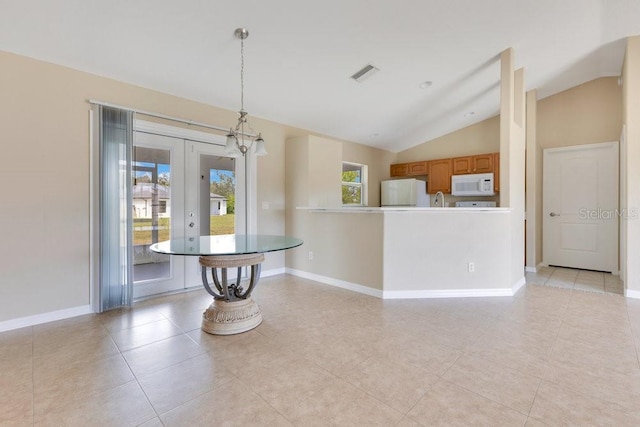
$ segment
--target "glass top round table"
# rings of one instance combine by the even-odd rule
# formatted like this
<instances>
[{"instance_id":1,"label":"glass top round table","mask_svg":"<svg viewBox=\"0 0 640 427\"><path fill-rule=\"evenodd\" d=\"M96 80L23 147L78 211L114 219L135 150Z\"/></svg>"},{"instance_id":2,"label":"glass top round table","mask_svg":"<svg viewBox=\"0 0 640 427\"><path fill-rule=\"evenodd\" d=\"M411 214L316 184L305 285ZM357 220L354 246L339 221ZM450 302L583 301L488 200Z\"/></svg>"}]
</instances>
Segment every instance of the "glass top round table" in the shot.
<instances>
[{"instance_id":1,"label":"glass top round table","mask_svg":"<svg viewBox=\"0 0 640 427\"><path fill-rule=\"evenodd\" d=\"M214 300L202 315L202 331L217 335L229 335L248 331L258 326L262 321L261 309L250 296L259 280L264 253L284 250L294 248L303 244L302 240L294 237L278 235L247 235L231 234L227 235L188 237L169 240L153 244L150 248L153 252L170 255L191 256L198 256L202 272L202 284ZM238 269L235 278L230 278L227 271L231 268Z\"/></svg>"},{"instance_id":2,"label":"glass top round table","mask_svg":"<svg viewBox=\"0 0 640 427\"><path fill-rule=\"evenodd\" d=\"M199 256L236 255L257 254L290 249L304 244L302 240L294 237L278 235L246 235L230 234L228 235L216 235L174 239L153 244L150 248L153 252L172 255Z\"/></svg>"}]
</instances>

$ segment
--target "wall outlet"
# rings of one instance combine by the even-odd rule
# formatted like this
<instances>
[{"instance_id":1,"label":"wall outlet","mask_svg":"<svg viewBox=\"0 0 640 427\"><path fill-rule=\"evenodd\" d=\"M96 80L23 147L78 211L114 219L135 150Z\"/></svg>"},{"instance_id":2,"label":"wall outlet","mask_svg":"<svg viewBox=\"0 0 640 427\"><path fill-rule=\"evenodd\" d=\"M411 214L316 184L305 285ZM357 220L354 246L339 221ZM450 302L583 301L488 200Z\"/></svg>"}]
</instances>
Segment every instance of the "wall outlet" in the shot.
<instances>
[{"instance_id":1,"label":"wall outlet","mask_svg":"<svg viewBox=\"0 0 640 427\"><path fill-rule=\"evenodd\" d=\"M262 204L262 209L264 210L268 210L269 208L269 202L265 201L263 201Z\"/></svg>"},{"instance_id":2,"label":"wall outlet","mask_svg":"<svg viewBox=\"0 0 640 427\"><path fill-rule=\"evenodd\" d=\"M474 262L469 262L468 265L468 272L475 272L475 266Z\"/></svg>"},{"instance_id":3,"label":"wall outlet","mask_svg":"<svg viewBox=\"0 0 640 427\"><path fill-rule=\"evenodd\" d=\"M308 258L309 260L313 260L314 258L314 253L311 251L309 251L308 254Z\"/></svg>"}]
</instances>

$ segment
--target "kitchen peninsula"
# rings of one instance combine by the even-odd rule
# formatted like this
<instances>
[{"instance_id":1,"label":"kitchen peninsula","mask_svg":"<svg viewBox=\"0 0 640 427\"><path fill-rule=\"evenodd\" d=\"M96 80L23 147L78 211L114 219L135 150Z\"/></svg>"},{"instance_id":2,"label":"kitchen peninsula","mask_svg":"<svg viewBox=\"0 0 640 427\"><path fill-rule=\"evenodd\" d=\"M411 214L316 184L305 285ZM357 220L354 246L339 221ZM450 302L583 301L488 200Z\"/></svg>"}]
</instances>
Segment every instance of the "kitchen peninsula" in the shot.
<instances>
[{"instance_id":1,"label":"kitchen peninsula","mask_svg":"<svg viewBox=\"0 0 640 427\"><path fill-rule=\"evenodd\" d=\"M380 183L390 177L390 165L397 164L395 156L379 153L373 156L337 141L312 135L304 135L286 140L285 150L286 178L285 233L305 240L305 246L288 251L285 256L286 272L298 276L382 298L419 298L491 296L512 296L524 285L524 190L508 182L523 182L524 159L523 144L518 145L518 156L512 155L508 146L500 147L500 169L501 181L500 208L394 207L369 207L342 206L341 181L343 161L369 165L364 193L369 197L363 203L375 206L380 205Z\"/></svg>"},{"instance_id":2,"label":"kitchen peninsula","mask_svg":"<svg viewBox=\"0 0 640 427\"><path fill-rule=\"evenodd\" d=\"M349 208L298 208L299 217L309 232L304 238L306 245L291 252L290 273L381 298L417 298L491 296L511 296L524 284L524 280L511 284L510 268L512 252L510 234L511 212L510 208Z\"/></svg>"}]
</instances>

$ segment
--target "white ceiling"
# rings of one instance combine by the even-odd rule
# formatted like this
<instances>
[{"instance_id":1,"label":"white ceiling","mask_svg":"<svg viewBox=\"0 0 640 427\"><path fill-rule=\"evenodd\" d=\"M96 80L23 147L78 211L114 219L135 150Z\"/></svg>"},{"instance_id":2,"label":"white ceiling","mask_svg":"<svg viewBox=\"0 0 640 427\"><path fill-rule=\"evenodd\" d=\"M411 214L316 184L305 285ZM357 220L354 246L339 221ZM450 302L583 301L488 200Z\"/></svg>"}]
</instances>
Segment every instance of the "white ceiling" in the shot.
<instances>
[{"instance_id":1,"label":"white ceiling","mask_svg":"<svg viewBox=\"0 0 640 427\"><path fill-rule=\"evenodd\" d=\"M246 27L251 33L245 44L245 109L254 116L393 151L401 151L499 113L499 53L509 47L514 47L516 68L525 67L526 90L538 88L539 99L595 78L620 74L625 37L640 34L640 0L324 0L311 2L303 0L0 0L0 50L17 53L233 110L239 110L240 41L232 36L236 27ZM348 77L370 62L381 71L360 84ZM429 89L419 89L419 83L429 80L434 83Z\"/></svg>"}]
</instances>

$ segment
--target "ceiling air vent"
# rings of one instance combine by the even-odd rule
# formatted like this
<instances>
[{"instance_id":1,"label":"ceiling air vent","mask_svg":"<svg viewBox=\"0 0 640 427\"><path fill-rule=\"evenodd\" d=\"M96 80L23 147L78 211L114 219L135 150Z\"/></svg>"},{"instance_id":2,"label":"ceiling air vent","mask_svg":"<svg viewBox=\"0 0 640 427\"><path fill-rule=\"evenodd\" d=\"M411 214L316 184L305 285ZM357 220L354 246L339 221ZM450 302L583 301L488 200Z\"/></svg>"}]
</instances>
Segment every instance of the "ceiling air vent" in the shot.
<instances>
[{"instance_id":1,"label":"ceiling air vent","mask_svg":"<svg viewBox=\"0 0 640 427\"><path fill-rule=\"evenodd\" d=\"M374 66L370 64L368 64L360 70L355 73L351 76L351 78L358 82L361 82L372 76L374 74L380 70Z\"/></svg>"}]
</instances>

